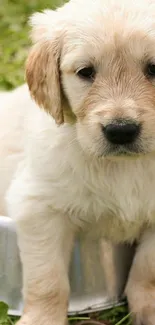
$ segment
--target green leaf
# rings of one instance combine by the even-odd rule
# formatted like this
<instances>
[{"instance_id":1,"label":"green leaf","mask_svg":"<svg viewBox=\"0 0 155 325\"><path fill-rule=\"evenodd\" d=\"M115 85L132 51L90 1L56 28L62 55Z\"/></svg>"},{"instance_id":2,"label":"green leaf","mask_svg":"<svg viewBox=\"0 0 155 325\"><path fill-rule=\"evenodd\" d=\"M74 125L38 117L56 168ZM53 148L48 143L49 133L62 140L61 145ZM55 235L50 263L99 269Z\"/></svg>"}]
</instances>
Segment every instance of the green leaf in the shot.
<instances>
[{"instance_id":1,"label":"green leaf","mask_svg":"<svg viewBox=\"0 0 155 325\"><path fill-rule=\"evenodd\" d=\"M7 321L8 309L8 305L6 303L2 302L0 302L0 324L5 324L3 323Z\"/></svg>"}]
</instances>

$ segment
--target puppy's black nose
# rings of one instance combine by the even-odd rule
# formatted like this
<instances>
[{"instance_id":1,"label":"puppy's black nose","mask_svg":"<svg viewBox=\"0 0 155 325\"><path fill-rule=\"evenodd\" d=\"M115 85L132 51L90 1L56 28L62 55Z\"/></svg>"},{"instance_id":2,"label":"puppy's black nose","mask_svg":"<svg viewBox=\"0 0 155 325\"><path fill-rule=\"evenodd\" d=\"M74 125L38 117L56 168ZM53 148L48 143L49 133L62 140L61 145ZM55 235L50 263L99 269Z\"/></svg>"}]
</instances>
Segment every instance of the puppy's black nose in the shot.
<instances>
[{"instance_id":1,"label":"puppy's black nose","mask_svg":"<svg viewBox=\"0 0 155 325\"><path fill-rule=\"evenodd\" d=\"M139 134L140 130L140 125L134 123L126 122L118 122L117 120L117 122L109 124L105 127L103 127L103 133L107 140L113 144L122 145L129 144L135 141L135 140Z\"/></svg>"}]
</instances>

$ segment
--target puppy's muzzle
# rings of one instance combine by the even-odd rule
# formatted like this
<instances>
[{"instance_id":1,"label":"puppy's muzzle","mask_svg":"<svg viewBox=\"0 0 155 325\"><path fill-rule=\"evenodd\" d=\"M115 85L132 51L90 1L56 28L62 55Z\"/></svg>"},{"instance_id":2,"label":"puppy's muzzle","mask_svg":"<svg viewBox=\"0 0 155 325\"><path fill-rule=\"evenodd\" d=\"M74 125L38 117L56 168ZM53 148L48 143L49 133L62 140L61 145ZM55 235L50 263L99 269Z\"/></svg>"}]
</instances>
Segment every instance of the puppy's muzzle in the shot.
<instances>
[{"instance_id":1,"label":"puppy's muzzle","mask_svg":"<svg viewBox=\"0 0 155 325\"><path fill-rule=\"evenodd\" d=\"M118 145L124 145L131 144L135 142L140 132L140 125L134 122L130 121L121 120L117 120L117 121L111 123L102 128L104 136L111 144Z\"/></svg>"}]
</instances>

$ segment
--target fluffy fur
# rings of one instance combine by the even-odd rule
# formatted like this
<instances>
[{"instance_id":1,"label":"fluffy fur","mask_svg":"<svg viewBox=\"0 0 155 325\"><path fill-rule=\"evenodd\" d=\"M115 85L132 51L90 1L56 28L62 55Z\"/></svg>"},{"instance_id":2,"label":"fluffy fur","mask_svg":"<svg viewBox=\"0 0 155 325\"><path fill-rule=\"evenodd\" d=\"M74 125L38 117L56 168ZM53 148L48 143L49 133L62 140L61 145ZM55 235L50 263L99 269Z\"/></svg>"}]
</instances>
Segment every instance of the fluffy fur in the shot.
<instances>
[{"instance_id":1,"label":"fluffy fur","mask_svg":"<svg viewBox=\"0 0 155 325\"><path fill-rule=\"evenodd\" d=\"M155 99L154 79L145 74L147 64L155 62L155 0L72 0L58 10L35 14L31 19L33 46L27 61L26 72L27 81L33 101L26 85L12 92L0 95L1 104L0 115L0 179L0 205L2 214L8 213L16 222L23 269L23 290L25 306L19 325L64 325L66 321L67 307L69 294L68 267L75 236L81 229L89 231L92 238L100 235L117 243L137 241L139 245L130 274L126 290L135 325L155 325L155 254L154 250L155 240ZM141 125L140 135L134 147L119 146L115 148L109 145L102 132L102 127L120 118L133 121ZM84 80L77 75L78 70L91 65L96 69L95 80Z\"/></svg>"}]
</instances>

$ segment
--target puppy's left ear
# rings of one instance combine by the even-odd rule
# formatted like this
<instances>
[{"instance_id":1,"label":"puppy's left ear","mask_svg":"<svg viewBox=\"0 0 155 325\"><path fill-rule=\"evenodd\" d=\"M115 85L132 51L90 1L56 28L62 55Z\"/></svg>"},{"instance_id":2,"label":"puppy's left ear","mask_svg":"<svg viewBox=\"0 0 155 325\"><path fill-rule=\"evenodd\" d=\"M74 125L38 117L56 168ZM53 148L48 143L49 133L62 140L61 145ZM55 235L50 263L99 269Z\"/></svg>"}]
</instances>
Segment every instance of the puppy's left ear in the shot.
<instances>
[{"instance_id":1,"label":"puppy's left ear","mask_svg":"<svg viewBox=\"0 0 155 325\"><path fill-rule=\"evenodd\" d=\"M44 108L47 112L51 114L55 120L57 124L62 124L64 121L62 102L59 67L59 63L61 48L61 31L60 26L57 20L58 13L50 10L43 13L38 13L33 15L31 19L32 31L32 38L34 45L28 57L26 67L26 79L32 96L38 104L39 106Z\"/></svg>"}]
</instances>

